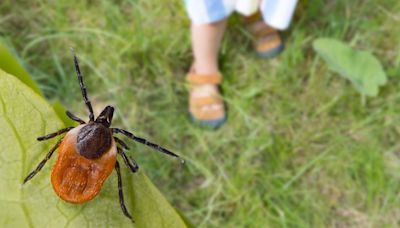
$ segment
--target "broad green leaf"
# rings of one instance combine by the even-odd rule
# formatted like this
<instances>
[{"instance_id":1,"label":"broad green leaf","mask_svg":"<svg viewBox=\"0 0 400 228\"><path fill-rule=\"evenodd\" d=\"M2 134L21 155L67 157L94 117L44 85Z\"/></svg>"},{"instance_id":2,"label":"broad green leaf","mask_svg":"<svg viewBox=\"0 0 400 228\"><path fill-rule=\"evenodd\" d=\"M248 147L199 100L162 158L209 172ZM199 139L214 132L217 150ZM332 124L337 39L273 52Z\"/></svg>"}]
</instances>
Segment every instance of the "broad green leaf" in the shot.
<instances>
[{"instance_id":1,"label":"broad green leaf","mask_svg":"<svg viewBox=\"0 0 400 228\"><path fill-rule=\"evenodd\" d=\"M321 38L314 40L313 45L314 49L325 61L328 65L330 69L338 73L352 82L356 89L362 94L369 96L377 96L379 92L379 86L385 85L387 81L386 75L379 60L369 52L365 51L355 50L348 45L338 40L327 38Z\"/></svg>"},{"instance_id":2,"label":"broad green leaf","mask_svg":"<svg viewBox=\"0 0 400 228\"><path fill-rule=\"evenodd\" d=\"M39 95L42 95L41 91L37 85L27 72L21 65L18 61L2 43L0 41L0 69L10 74L15 76L28 86Z\"/></svg>"},{"instance_id":3,"label":"broad green leaf","mask_svg":"<svg viewBox=\"0 0 400 228\"><path fill-rule=\"evenodd\" d=\"M0 143L1 147L0 154L0 206L0 227L130 227L134 226L121 212L118 197L116 176L114 172L105 183L99 195L91 201L82 205L69 204L58 198L52 189L49 176L51 168L57 154L54 154L41 171L30 181L22 187L21 184L23 179L44 157L51 146L56 143L56 139L40 142L34 140L38 136L53 132L62 127L63 123L59 119L52 108L44 99L15 77L0 70ZM175 210L171 207L163 196L142 172L135 174L128 172L126 167L122 165L124 189L127 206L136 220L135 226L144 228L173 227L186 227L185 223Z\"/></svg>"}]
</instances>

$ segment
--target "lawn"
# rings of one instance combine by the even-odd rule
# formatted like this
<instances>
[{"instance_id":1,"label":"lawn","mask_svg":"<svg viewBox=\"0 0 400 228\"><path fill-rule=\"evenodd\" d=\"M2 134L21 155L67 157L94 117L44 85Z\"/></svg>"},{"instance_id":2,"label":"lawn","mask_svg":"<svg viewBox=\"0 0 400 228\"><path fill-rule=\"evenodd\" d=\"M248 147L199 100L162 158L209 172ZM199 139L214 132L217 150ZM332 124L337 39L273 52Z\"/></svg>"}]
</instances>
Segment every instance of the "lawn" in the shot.
<instances>
[{"instance_id":1,"label":"lawn","mask_svg":"<svg viewBox=\"0 0 400 228\"><path fill-rule=\"evenodd\" d=\"M186 164L153 152L144 146L132 143L130 154L174 207L178 208L197 227L396 227L400 226L400 100L400 2L396 0L316 1L301 1L290 29L284 33L286 48L282 55L273 59L259 59L251 49L251 39L236 15L230 19L220 56L221 69L225 77L222 87L229 110L227 124L215 131L201 129L192 124L187 115L187 89L184 78L191 61L189 22L180 0L141 1L129 0L107 1L22 1L2 0L0 4L0 36L31 74L49 100L61 100L65 107L82 117L87 115L75 76L69 48L73 47L78 55L95 111L99 113L106 104L114 105L116 110L114 123L167 147L184 157ZM312 42L317 37L329 37L341 40L358 49L370 51L381 61L389 79L377 97L363 98L348 81L329 70L324 61L313 51Z\"/></svg>"}]
</instances>

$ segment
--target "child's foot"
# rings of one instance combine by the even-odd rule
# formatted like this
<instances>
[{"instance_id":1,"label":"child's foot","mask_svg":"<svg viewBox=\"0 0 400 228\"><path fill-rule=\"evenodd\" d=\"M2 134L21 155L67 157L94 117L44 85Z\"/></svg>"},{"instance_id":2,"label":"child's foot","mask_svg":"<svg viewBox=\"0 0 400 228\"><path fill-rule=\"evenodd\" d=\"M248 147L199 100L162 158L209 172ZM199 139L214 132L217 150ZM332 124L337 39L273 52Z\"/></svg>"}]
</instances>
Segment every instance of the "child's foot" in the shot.
<instances>
[{"instance_id":1,"label":"child's foot","mask_svg":"<svg viewBox=\"0 0 400 228\"><path fill-rule=\"evenodd\" d=\"M261 18L260 14L256 14L249 17L244 18L244 21L247 26L249 31L252 35L254 39L253 45L256 52L260 57L273 57L279 54L284 48L284 46L280 36L277 30L267 25Z\"/></svg>"},{"instance_id":2,"label":"child's foot","mask_svg":"<svg viewBox=\"0 0 400 228\"><path fill-rule=\"evenodd\" d=\"M224 103L220 94L218 87L222 80L222 76L218 73L206 75L200 75L191 70L187 76L187 80L190 85L189 110L191 117L194 122L199 124L204 127L212 128L214 129L219 127L226 121L226 117Z\"/></svg>"},{"instance_id":3,"label":"child's foot","mask_svg":"<svg viewBox=\"0 0 400 228\"><path fill-rule=\"evenodd\" d=\"M255 39L254 43L254 47L258 55L262 57L273 57L279 54L284 48L284 46L281 39L279 34L278 31L264 23L263 21L259 21L255 23L250 27L250 31L253 35Z\"/></svg>"}]
</instances>

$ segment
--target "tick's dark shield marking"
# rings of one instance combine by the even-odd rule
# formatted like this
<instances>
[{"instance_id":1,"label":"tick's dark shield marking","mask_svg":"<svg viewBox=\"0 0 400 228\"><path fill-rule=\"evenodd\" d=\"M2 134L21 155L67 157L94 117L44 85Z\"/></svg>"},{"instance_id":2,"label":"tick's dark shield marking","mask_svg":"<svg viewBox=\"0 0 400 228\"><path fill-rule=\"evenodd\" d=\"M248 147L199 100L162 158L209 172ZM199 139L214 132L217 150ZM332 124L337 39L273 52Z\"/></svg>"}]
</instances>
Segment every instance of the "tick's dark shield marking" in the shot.
<instances>
[{"instance_id":1,"label":"tick's dark shield marking","mask_svg":"<svg viewBox=\"0 0 400 228\"><path fill-rule=\"evenodd\" d=\"M56 149L59 148L58 156L51 173L51 180L53 188L59 197L66 201L71 203L82 204L92 199L97 195L106 179L111 173L114 168L118 176L118 186L120 205L124 215L133 220L125 205L122 187L122 181L119 164L117 160L117 153L121 156L124 162L132 172L136 172L139 168L136 162L132 158L131 161L122 149L129 149L123 141L112 135L119 133L124 135L135 141L146 145L160 152L176 157L179 157L172 152L158 145L138 137L131 133L125 130L117 128L110 128L113 116L114 108L110 106L105 107L98 117L94 119L93 109L86 90L76 56L73 52L73 58L76 71L82 94L89 113L89 122L87 123L67 110L66 114L69 118L80 123L78 127L69 127L36 139L40 141L50 139L67 132L67 134L51 149L43 160L38 165L24 180L24 184L36 175L50 158Z\"/></svg>"}]
</instances>

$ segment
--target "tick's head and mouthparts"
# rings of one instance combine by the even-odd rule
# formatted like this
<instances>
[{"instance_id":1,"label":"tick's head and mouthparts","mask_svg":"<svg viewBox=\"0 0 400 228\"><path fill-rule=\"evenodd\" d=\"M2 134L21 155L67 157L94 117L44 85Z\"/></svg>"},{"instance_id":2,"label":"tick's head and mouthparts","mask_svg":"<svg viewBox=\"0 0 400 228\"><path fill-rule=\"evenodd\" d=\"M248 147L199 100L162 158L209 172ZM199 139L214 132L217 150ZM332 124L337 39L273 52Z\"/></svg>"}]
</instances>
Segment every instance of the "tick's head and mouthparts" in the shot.
<instances>
[{"instance_id":1,"label":"tick's head and mouthparts","mask_svg":"<svg viewBox=\"0 0 400 228\"><path fill-rule=\"evenodd\" d=\"M97 159L102 155L109 150L112 144L112 134L109 128L111 124L113 116L114 108L111 106L106 106L104 109L96 119L95 121L91 121L83 127L80 130L77 136L77 148L80 154L85 157L89 159Z\"/></svg>"},{"instance_id":2,"label":"tick's head and mouthparts","mask_svg":"<svg viewBox=\"0 0 400 228\"><path fill-rule=\"evenodd\" d=\"M114 111L114 107L110 106L106 106L100 114L95 121L97 123L104 125L104 127L109 128L111 124L113 116Z\"/></svg>"}]
</instances>

